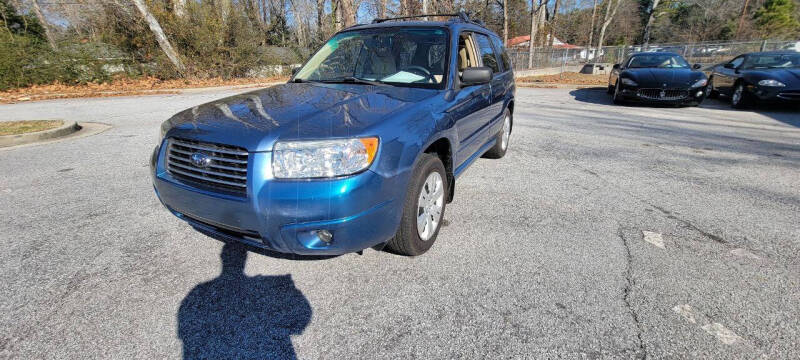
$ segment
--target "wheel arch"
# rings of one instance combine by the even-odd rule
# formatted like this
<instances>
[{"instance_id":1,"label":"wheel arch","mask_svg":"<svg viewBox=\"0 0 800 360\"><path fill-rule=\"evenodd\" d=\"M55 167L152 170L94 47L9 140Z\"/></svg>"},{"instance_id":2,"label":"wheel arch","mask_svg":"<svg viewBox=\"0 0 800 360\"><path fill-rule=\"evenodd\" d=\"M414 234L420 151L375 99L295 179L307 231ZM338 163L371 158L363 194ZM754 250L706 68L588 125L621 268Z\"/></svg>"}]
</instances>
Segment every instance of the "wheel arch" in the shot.
<instances>
[{"instance_id":1,"label":"wheel arch","mask_svg":"<svg viewBox=\"0 0 800 360\"><path fill-rule=\"evenodd\" d=\"M442 162L445 168L448 186L447 202L449 203L453 201L454 195L455 183L452 145L450 141L447 137L441 137L434 141L426 147L423 153L435 154Z\"/></svg>"}]
</instances>

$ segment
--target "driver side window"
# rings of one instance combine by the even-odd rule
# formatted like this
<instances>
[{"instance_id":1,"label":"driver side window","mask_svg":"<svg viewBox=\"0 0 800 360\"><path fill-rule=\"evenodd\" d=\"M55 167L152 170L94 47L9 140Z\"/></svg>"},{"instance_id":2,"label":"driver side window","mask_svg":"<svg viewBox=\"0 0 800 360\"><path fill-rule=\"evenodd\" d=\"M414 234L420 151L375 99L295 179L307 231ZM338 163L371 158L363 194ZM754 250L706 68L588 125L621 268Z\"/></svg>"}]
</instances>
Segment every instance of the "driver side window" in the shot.
<instances>
[{"instance_id":1,"label":"driver side window","mask_svg":"<svg viewBox=\"0 0 800 360\"><path fill-rule=\"evenodd\" d=\"M734 59L729 63L732 64L734 68L737 68L741 66L745 59L745 57L739 57Z\"/></svg>"},{"instance_id":2,"label":"driver side window","mask_svg":"<svg viewBox=\"0 0 800 360\"><path fill-rule=\"evenodd\" d=\"M467 32L459 34L458 57L458 67L459 75L460 77L463 70L469 67L478 67L478 61L477 54L472 36L472 34Z\"/></svg>"}]
</instances>

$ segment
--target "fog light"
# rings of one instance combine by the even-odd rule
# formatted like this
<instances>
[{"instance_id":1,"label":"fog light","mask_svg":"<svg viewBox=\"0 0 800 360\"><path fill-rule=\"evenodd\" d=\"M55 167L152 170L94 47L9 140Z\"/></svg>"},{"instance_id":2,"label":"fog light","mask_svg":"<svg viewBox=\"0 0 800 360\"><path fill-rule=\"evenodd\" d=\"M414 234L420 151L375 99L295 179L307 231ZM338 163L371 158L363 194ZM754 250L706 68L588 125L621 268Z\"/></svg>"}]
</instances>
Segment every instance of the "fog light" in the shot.
<instances>
[{"instance_id":1,"label":"fog light","mask_svg":"<svg viewBox=\"0 0 800 360\"><path fill-rule=\"evenodd\" d=\"M696 97L701 97L703 95L703 91L699 91L696 93Z\"/></svg>"},{"instance_id":2,"label":"fog light","mask_svg":"<svg viewBox=\"0 0 800 360\"><path fill-rule=\"evenodd\" d=\"M318 238L322 241L326 243L331 243L333 239L333 234L327 230L318 230L316 233Z\"/></svg>"}]
</instances>

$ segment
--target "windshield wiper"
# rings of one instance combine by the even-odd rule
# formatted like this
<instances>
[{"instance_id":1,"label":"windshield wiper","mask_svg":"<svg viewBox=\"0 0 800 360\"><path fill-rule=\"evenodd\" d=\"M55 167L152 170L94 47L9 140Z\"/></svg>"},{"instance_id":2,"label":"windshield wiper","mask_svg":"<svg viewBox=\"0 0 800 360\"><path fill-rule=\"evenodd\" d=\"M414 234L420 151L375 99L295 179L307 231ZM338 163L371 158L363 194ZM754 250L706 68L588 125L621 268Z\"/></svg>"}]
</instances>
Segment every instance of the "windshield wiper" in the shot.
<instances>
[{"instance_id":1,"label":"windshield wiper","mask_svg":"<svg viewBox=\"0 0 800 360\"><path fill-rule=\"evenodd\" d=\"M377 86L382 86L387 84L379 81L375 81L369 80L348 76L349 77L337 78L339 79L322 80L319 82L330 83L344 83L361 84Z\"/></svg>"}]
</instances>

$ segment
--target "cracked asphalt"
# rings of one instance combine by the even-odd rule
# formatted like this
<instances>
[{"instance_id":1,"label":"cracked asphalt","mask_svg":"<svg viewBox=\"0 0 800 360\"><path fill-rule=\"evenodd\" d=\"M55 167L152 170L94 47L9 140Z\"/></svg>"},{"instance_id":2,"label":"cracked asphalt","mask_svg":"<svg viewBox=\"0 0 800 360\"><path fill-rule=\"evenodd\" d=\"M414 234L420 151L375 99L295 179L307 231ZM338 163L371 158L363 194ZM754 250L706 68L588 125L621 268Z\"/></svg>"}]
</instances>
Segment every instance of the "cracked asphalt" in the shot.
<instances>
[{"instance_id":1,"label":"cracked asphalt","mask_svg":"<svg viewBox=\"0 0 800 360\"><path fill-rule=\"evenodd\" d=\"M225 244L198 233L164 210L153 194L147 165L160 122L179 110L243 90L196 91L177 95L62 100L0 105L0 121L51 118L108 123L114 127L98 135L37 146L0 150L0 358L11 358L545 358L644 358L797 359L800 353L800 114L790 109L731 110L726 102L708 101L698 108L613 107L603 90L519 89L510 149L503 160L478 160L458 181L455 201L447 207L445 226L431 252L413 259L371 250L324 260L281 259L243 246ZM643 231L654 232L664 248L644 240Z\"/></svg>"}]
</instances>

